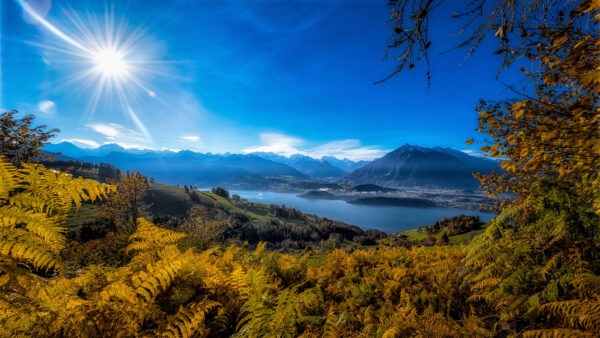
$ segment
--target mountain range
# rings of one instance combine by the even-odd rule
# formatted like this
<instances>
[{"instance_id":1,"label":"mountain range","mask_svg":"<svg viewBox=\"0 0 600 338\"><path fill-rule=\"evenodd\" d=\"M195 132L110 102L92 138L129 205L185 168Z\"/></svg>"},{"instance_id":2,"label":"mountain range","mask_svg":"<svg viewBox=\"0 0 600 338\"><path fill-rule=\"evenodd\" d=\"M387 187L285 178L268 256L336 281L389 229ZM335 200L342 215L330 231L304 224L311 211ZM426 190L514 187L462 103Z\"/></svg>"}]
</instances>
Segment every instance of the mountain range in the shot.
<instances>
[{"instance_id":1,"label":"mountain range","mask_svg":"<svg viewBox=\"0 0 600 338\"><path fill-rule=\"evenodd\" d=\"M337 182L349 185L374 184L387 187L415 186L454 189L476 189L478 183L472 176L472 171L487 172L498 169L498 164L490 160L472 156L460 151L442 147L428 148L410 145L405 145L372 162L324 157L318 159L298 154L287 157L272 153L224 154L201 153L190 151L168 151L125 149L116 144L109 144L93 149L81 148L69 142L48 145L43 149L48 152L59 153L63 156L93 163L109 163L123 170L139 170L144 174L161 182L171 184L190 184L208 187L217 185L268 188L275 183L281 185L283 181L293 182L292 186L299 188L321 182L325 188L332 185L325 182Z\"/></svg>"},{"instance_id":2,"label":"mountain range","mask_svg":"<svg viewBox=\"0 0 600 338\"><path fill-rule=\"evenodd\" d=\"M175 184L191 184L204 186L219 185L235 185L239 183L247 183L251 185L262 186L266 184L264 177L286 177L306 180L310 179L331 182L336 181L349 173L349 169L366 163L365 161L355 162L348 159L338 159L335 165L323 159L317 159L302 155L295 155L288 157L277 155L273 153L225 154L200 153L186 150L177 152L152 150L126 149L116 144L108 144L95 148L81 148L67 141L56 144L49 144L44 148L45 152L62 154L57 159L71 158L94 163L109 163L118 167L122 170L137 170L164 183Z\"/></svg>"},{"instance_id":3,"label":"mountain range","mask_svg":"<svg viewBox=\"0 0 600 338\"><path fill-rule=\"evenodd\" d=\"M307 175L311 178L329 181L335 181L347 175L350 172L341 168L345 168L345 161L353 162L347 159L343 160L339 160L342 167L337 166L324 159L316 159L308 156L297 154L287 157L271 153L262 153L251 153L254 155L273 161L273 162L285 164Z\"/></svg>"}]
</instances>

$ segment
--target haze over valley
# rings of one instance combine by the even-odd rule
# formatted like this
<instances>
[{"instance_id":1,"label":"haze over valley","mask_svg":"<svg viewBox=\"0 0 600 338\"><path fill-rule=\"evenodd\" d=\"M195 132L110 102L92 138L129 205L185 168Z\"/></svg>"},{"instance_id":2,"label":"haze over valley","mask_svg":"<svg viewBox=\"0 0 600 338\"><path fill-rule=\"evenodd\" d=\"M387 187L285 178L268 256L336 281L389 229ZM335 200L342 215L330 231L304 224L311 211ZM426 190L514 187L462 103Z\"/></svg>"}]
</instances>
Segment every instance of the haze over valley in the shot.
<instances>
[{"instance_id":1,"label":"haze over valley","mask_svg":"<svg viewBox=\"0 0 600 338\"><path fill-rule=\"evenodd\" d=\"M427 148L406 144L378 159L370 161L355 161L324 156L319 159L304 155L294 154L287 156L261 152L245 154L216 154L187 151L165 151L126 149L114 144L110 144L95 148L81 148L69 142L46 145L45 151L52 153L61 153L61 160L73 159L93 163L109 163L123 171L137 170L157 181L168 184L209 188L218 186L235 190L270 191L295 194L303 198L322 200L340 199L350 203L392 207L442 207L478 210L484 205L491 205L492 201L478 190L478 183L472 172L488 173L500 169L496 161L470 155L464 152L442 147Z\"/></svg>"}]
</instances>

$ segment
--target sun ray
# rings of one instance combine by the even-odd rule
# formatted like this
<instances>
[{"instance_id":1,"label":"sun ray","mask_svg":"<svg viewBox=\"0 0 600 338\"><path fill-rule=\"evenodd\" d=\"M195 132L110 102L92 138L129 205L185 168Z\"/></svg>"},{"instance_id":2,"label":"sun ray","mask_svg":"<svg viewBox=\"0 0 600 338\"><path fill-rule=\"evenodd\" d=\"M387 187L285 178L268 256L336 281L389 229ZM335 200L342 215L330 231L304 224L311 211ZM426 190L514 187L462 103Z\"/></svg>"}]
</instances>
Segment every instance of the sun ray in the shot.
<instances>
[{"instance_id":1,"label":"sun ray","mask_svg":"<svg viewBox=\"0 0 600 338\"><path fill-rule=\"evenodd\" d=\"M89 51L85 47L65 34L38 14L28 3L22 0L16 0L23 9L30 15L43 25L49 30L57 36L76 47L85 51Z\"/></svg>"}]
</instances>

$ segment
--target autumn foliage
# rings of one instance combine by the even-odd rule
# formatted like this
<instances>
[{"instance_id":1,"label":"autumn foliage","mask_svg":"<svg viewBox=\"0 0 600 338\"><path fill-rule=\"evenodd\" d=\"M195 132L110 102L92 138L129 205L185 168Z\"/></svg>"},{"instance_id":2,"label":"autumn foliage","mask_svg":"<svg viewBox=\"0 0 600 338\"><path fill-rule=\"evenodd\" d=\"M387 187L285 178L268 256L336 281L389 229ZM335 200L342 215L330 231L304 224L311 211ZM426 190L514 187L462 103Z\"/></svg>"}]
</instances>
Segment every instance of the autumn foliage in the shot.
<instances>
[{"instance_id":1,"label":"autumn foliage","mask_svg":"<svg viewBox=\"0 0 600 338\"><path fill-rule=\"evenodd\" d=\"M128 172L124 174L122 172L119 179L111 180L109 179L112 189L106 200L101 206L101 216L109 220L124 232L130 234L134 232L137 227L136 220L141 217L145 207L144 198L148 190L148 179L139 172Z\"/></svg>"},{"instance_id":2,"label":"autumn foliage","mask_svg":"<svg viewBox=\"0 0 600 338\"><path fill-rule=\"evenodd\" d=\"M563 17L555 28L539 29L528 34L522 47L516 48L513 52L527 58L540 69L531 72L522 67L523 73L534 83L534 92L530 94L520 93L521 99L489 103L482 100L479 106L479 130L491 137L481 149L494 157L506 158L500 165L508 171L504 174L479 175L485 189L493 196L510 190L520 196L514 203L519 203L533 191L535 180L548 179L575 186L579 193L587 197L586 201L600 213L600 117L600 36L598 28L600 24L599 2L583 1L577 9ZM577 13L590 13L583 28Z\"/></svg>"},{"instance_id":3,"label":"autumn foliage","mask_svg":"<svg viewBox=\"0 0 600 338\"><path fill-rule=\"evenodd\" d=\"M27 163L36 162L43 159L51 159L50 154L44 154L41 149L45 145L49 143L49 139L53 137L60 130L56 129L46 130L48 128L44 125L36 126L32 126L35 116L30 114L21 118L17 118L18 111L14 110L0 114L0 153L9 161L18 166L22 163Z\"/></svg>"},{"instance_id":4,"label":"autumn foliage","mask_svg":"<svg viewBox=\"0 0 600 338\"><path fill-rule=\"evenodd\" d=\"M41 165L11 161L11 151L0 156L0 336L69 337L129 337L146 336L207 337L600 337L600 214L598 89L600 84L600 38L597 30L583 30L577 20L590 19L584 24L598 26L600 18L600 2L585 0L550 30L546 25L530 33L533 41L513 50L539 66L536 72L523 71L533 80L535 92L517 100L480 104L479 129L490 137L482 150L502 159L505 172L478 176L491 196L511 190L518 198L499 206L499 215L490 222L484 232L465 245L405 248L380 241L375 248L350 250L342 249L299 250L292 255L266 251L267 242L254 246L223 243L221 220L211 219L205 208L193 207L185 233L158 226L143 218L143 197L149 184L140 173L128 173L110 186L47 169ZM79 243L66 239L65 218L77 211L83 202L103 202L102 215L116 225L115 230L97 242ZM274 206L271 212L302 216L297 210ZM243 214L229 216L243 227Z\"/></svg>"}]
</instances>

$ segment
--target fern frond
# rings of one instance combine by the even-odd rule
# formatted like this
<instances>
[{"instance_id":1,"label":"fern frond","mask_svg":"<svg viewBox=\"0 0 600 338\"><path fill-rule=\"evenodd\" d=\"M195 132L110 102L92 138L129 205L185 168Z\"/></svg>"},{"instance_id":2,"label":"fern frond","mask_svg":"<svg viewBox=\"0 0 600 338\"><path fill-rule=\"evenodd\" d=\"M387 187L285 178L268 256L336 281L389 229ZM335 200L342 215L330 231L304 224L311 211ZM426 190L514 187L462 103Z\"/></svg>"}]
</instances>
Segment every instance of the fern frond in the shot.
<instances>
[{"instance_id":1,"label":"fern frond","mask_svg":"<svg viewBox=\"0 0 600 338\"><path fill-rule=\"evenodd\" d=\"M481 281L472 286L472 290L488 290L496 288L503 280L503 279L495 277L491 278L488 278Z\"/></svg>"},{"instance_id":2,"label":"fern frond","mask_svg":"<svg viewBox=\"0 0 600 338\"><path fill-rule=\"evenodd\" d=\"M122 280L117 280L105 288L100 292L99 297L101 299L105 302L109 302L118 300L119 302L129 304L135 304L138 302L138 298L136 296L135 290L133 289Z\"/></svg>"},{"instance_id":3,"label":"fern frond","mask_svg":"<svg viewBox=\"0 0 600 338\"><path fill-rule=\"evenodd\" d=\"M185 234L179 233L169 230L160 228L149 222L143 218L137 218L138 227L135 233L130 236L131 244L126 248L126 252L155 250L165 246L173 244L186 236Z\"/></svg>"},{"instance_id":4,"label":"fern frond","mask_svg":"<svg viewBox=\"0 0 600 338\"><path fill-rule=\"evenodd\" d=\"M162 259L153 264L148 265L146 271L142 271L132 277L132 283L135 288L135 292L147 301L154 299L160 293L168 288L179 273L190 260L191 251L182 254L175 246L166 246L159 255Z\"/></svg>"},{"instance_id":5,"label":"fern frond","mask_svg":"<svg viewBox=\"0 0 600 338\"><path fill-rule=\"evenodd\" d=\"M568 329L542 329L538 330L530 330L523 333L523 338L560 338L583 337L597 337L592 332L587 331Z\"/></svg>"},{"instance_id":6,"label":"fern frond","mask_svg":"<svg viewBox=\"0 0 600 338\"><path fill-rule=\"evenodd\" d=\"M39 213L49 214L48 209L49 211L48 204L54 204L46 199L35 196L29 191L23 191L13 195L9 199L8 204L17 208L30 210L34 212Z\"/></svg>"},{"instance_id":7,"label":"fern frond","mask_svg":"<svg viewBox=\"0 0 600 338\"><path fill-rule=\"evenodd\" d=\"M14 165L7 160L2 156L0 156L0 200L5 200L9 198L11 192L19 187L19 182L18 178L19 174Z\"/></svg>"},{"instance_id":8,"label":"fern frond","mask_svg":"<svg viewBox=\"0 0 600 338\"><path fill-rule=\"evenodd\" d=\"M338 317L333 310L333 309L330 308L327 314L323 330L323 336L326 337L338 337L337 331L337 327Z\"/></svg>"},{"instance_id":9,"label":"fern frond","mask_svg":"<svg viewBox=\"0 0 600 338\"><path fill-rule=\"evenodd\" d=\"M50 245L51 250L57 253L65 247L65 240L64 236L65 228L59 226L55 217L48 218L45 213L38 213L31 211L22 209L8 205L0 207L0 227L4 227L10 229L24 223L27 230L41 238Z\"/></svg>"},{"instance_id":10,"label":"fern frond","mask_svg":"<svg viewBox=\"0 0 600 338\"><path fill-rule=\"evenodd\" d=\"M263 252L264 252L267 244L267 242L259 242L254 252L255 257L260 257Z\"/></svg>"},{"instance_id":11,"label":"fern frond","mask_svg":"<svg viewBox=\"0 0 600 338\"><path fill-rule=\"evenodd\" d=\"M592 296L595 295L600 295L600 276L589 274L584 274L579 276L573 280L571 282L581 294L584 294Z\"/></svg>"},{"instance_id":12,"label":"fern frond","mask_svg":"<svg viewBox=\"0 0 600 338\"><path fill-rule=\"evenodd\" d=\"M47 271L51 269L58 271L62 271L62 265L47 244L29 232L22 229L14 229L0 228L0 254L6 256L10 257L18 261L32 264L35 269L44 269Z\"/></svg>"},{"instance_id":13,"label":"fern frond","mask_svg":"<svg viewBox=\"0 0 600 338\"><path fill-rule=\"evenodd\" d=\"M94 201L97 197L106 196L109 188L105 185L95 181L81 178L74 178L70 175L63 173L49 170L40 165L24 164L23 168L19 169L25 189L30 197L47 202L44 212L51 213L55 211L66 213L70 211L73 205L79 207L83 201ZM10 203L14 203L19 200L15 198L16 199Z\"/></svg>"},{"instance_id":14,"label":"fern frond","mask_svg":"<svg viewBox=\"0 0 600 338\"><path fill-rule=\"evenodd\" d=\"M540 307L540 311L549 313L551 315L557 317L563 322L573 328L581 328L589 330L593 330L600 334L600 296L597 296L597 298L593 300L573 300L553 302L545 304Z\"/></svg>"},{"instance_id":15,"label":"fern frond","mask_svg":"<svg viewBox=\"0 0 600 338\"><path fill-rule=\"evenodd\" d=\"M271 332L276 332L282 336L293 337L297 336L297 324L301 316L298 304L296 301L298 298L297 287L292 287L280 291L276 301L276 306L272 315L269 320L270 328Z\"/></svg>"},{"instance_id":16,"label":"fern frond","mask_svg":"<svg viewBox=\"0 0 600 338\"><path fill-rule=\"evenodd\" d=\"M246 273L242 267L238 265L233 271L230 276L229 281L232 287L239 293L241 300L247 299L250 293L248 289L248 286L245 281L246 277Z\"/></svg>"},{"instance_id":17,"label":"fern frond","mask_svg":"<svg viewBox=\"0 0 600 338\"><path fill-rule=\"evenodd\" d=\"M540 273L544 279L546 279L552 275L552 274L560 264L564 256L562 252L561 252L554 255L548 260L544 266L540 271Z\"/></svg>"},{"instance_id":18,"label":"fern frond","mask_svg":"<svg viewBox=\"0 0 600 338\"><path fill-rule=\"evenodd\" d=\"M179 337L186 338L195 336L196 333L204 331L204 324L206 313L212 309L220 305L219 303L214 301L205 299L189 306L185 308L181 307L177 313L169 318L167 327L160 333L157 335L167 337Z\"/></svg>"},{"instance_id":19,"label":"fern frond","mask_svg":"<svg viewBox=\"0 0 600 338\"><path fill-rule=\"evenodd\" d=\"M238 334L242 336L265 336L270 332L271 319L274 313L274 306L276 303L269 294L270 288L266 275L263 270L250 270L246 276L246 285L244 293L250 295L240 310L240 316L237 327Z\"/></svg>"}]
</instances>

